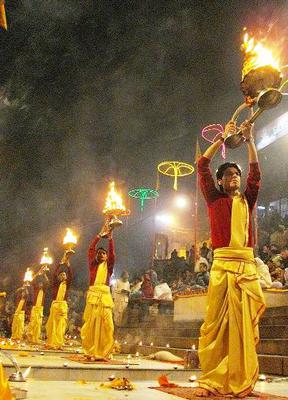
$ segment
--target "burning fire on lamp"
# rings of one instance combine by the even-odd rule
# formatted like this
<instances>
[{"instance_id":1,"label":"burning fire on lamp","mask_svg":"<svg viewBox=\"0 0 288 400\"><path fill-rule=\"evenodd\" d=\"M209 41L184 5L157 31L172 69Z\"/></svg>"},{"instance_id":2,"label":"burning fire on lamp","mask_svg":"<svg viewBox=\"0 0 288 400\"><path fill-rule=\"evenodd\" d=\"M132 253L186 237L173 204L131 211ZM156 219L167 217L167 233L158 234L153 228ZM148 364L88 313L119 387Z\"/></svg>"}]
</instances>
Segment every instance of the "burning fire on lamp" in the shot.
<instances>
[{"instance_id":1,"label":"burning fire on lamp","mask_svg":"<svg viewBox=\"0 0 288 400\"><path fill-rule=\"evenodd\" d=\"M242 72L242 80L240 86L242 92L245 97L245 102L238 107L234 113L231 119L236 122L239 116L244 109L249 108L252 110L249 120L252 124L263 111L274 107L278 105L282 99L281 86L282 76L278 62L273 55L272 51L265 47L261 42L256 42L253 37L249 38L248 32L245 32L243 42L241 49L245 55ZM245 140L241 131L239 130L234 134L229 134L225 140L225 145L230 148L235 148L241 145ZM253 113L252 107L257 103L258 109Z\"/></svg>"},{"instance_id":2,"label":"burning fire on lamp","mask_svg":"<svg viewBox=\"0 0 288 400\"><path fill-rule=\"evenodd\" d=\"M29 268L27 268L25 273L23 281L24 281L24 283L32 282L33 278L33 271Z\"/></svg>"},{"instance_id":3,"label":"burning fire on lamp","mask_svg":"<svg viewBox=\"0 0 288 400\"><path fill-rule=\"evenodd\" d=\"M122 198L120 194L116 192L115 187L115 183L114 181L110 183L110 189L107 196L103 212L106 218L105 222L101 230L100 235L103 238L107 238L109 234L113 229L122 225L124 223L117 217L122 216L127 216L130 214L130 210L127 210L123 203Z\"/></svg>"},{"instance_id":4,"label":"burning fire on lamp","mask_svg":"<svg viewBox=\"0 0 288 400\"><path fill-rule=\"evenodd\" d=\"M43 251L42 258L41 256L40 264L43 270L44 269L49 270L49 266L53 263L53 259L52 258L48 253L48 248L44 248Z\"/></svg>"},{"instance_id":5,"label":"burning fire on lamp","mask_svg":"<svg viewBox=\"0 0 288 400\"><path fill-rule=\"evenodd\" d=\"M74 254L75 253L74 248L77 243L77 238L76 236L70 228L66 228L66 234L63 240L63 242L64 248L66 253L70 253Z\"/></svg>"}]
</instances>

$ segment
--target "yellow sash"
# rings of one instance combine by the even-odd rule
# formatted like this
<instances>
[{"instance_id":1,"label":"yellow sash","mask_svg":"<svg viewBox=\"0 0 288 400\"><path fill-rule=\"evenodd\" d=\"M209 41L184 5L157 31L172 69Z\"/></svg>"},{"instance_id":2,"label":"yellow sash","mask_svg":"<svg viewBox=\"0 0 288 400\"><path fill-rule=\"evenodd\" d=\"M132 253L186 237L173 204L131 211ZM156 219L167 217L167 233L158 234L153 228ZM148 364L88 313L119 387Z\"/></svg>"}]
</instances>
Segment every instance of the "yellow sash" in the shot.
<instances>
[{"instance_id":1,"label":"yellow sash","mask_svg":"<svg viewBox=\"0 0 288 400\"><path fill-rule=\"evenodd\" d=\"M56 301L63 301L65 297L66 291L67 286L66 281L65 281L60 284L57 292Z\"/></svg>"},{"instance_id":2,"label":"yellow sash","mask_svg":"<svg viewBox=\"0 0 288 400\"><path fill-rule=\"evenodd\" d=\"M43 298L43 293L44 295L43 290L44 289L40 289L38 293L36 303L35 305L38 306L42 306Z\"/></svg>"},{"instance_id":3,"label":"yellow sash","mask_svg":"<svg viewBox=\"0 0 288 400\"><path fill-rule=\"evenodd\" d=\"M230 240L229 247L237 248L241 248L247 246L248 240L249 213L248 205L247 201L243 195L240 194L233 197L232 205L231 226L231 236Z\"/></svg>"},{"instance_id":4,"label":"yellow sash","mask_svg":"<svg viewBox=\"0 0 288 400\"><path fill-rule=\"evenodd\" d=\"M106 261L102 263L98 266L98 268L97 273L95 278L94 285L99 284L106 284L107 276L107 263Z\"/></svg>"},{"instance_id":5,"label":"yellow sash","mask_svg":"<svg viewBox=\"0 0 288 400\"><path fill-rule=\"evenodd\" d=\"M15 314L20 312L21 310L22 312L23 305L24 307L25 299L21 299L19 302L15 312Z\"/></svg>"}]
</instances>

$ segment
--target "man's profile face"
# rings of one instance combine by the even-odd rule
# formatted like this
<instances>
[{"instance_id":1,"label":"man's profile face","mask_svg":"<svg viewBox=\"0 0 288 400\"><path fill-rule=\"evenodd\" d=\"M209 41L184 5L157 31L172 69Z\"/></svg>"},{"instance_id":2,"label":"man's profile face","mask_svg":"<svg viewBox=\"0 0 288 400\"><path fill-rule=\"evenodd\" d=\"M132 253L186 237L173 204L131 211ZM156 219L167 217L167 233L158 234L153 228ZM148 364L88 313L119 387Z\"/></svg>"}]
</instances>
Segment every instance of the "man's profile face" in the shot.
<instances>
[{"instance_id":1,"label":"man's profile face","mask_svg":"<svg viewBox=\"0 0 288 400\"><path fill-rule=\"evenodd\" d=\"M105 250L99 249L97 252L96 256L96 260L99 264L100 263L107 261L107 252Z\"/></svg>"},{"instance_id":2,"label":"man's profile face","mask_svg":"<svg viewBox=\"0 0 288 400\"><path fill-rule=\"evenodd\" d=\"M234 167L229 167L224 171L222 179L218 179L218 184L222 186L224 191L224 192L228 192L232 191L237 190L240 188L241 179L240 172Z\"/></svg>"}]
</instances>

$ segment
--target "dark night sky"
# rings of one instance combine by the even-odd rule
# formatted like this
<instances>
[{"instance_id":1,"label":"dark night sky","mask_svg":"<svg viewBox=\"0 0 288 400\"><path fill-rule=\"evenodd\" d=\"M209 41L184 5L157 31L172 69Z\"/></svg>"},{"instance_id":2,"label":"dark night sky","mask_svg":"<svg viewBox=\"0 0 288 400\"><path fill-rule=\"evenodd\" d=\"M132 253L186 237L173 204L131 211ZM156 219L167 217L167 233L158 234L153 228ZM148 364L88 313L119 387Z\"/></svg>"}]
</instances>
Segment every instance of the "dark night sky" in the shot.
<instances>
[{"instance_id":1,"label":"dark night sky","mask_svg":"<svg viewBox=\"0 0 288 400\"><path fill-rule=\"evenodd\" d=\"M1 271L4 275L13 269L21 271L38 260L43 246L48 246L60 257L60 244L65 226L75 227L82 237L74 263L85 281L85 253L88 242L100 226L102 205L109 178L113 177L123 191L142 185L155 187L157 164L165 159L178 159L193 163L196 141L202 127L209 123L225 123L243 98L239 89L242 59L240 51L242 28L247 25L250 30L267 32L272 25L271 35L276 35L280 44L286 36L285 27L288 15L288 1L282 1L122 1L6 0L6 11L9 28L7 32L0 31L0 113L1 185ZM120 267L127 263L136 263L146 255L151 239L142 236L142 227L135 228L135 221L132 229L123 228L123 234L117 233ZM191 190L195 178L183 178L182 190ZM161 185L170 185L171 181L163 178ZM201 141L202 150L207 147L207 142Z\"/></svg>"}]
</instances>

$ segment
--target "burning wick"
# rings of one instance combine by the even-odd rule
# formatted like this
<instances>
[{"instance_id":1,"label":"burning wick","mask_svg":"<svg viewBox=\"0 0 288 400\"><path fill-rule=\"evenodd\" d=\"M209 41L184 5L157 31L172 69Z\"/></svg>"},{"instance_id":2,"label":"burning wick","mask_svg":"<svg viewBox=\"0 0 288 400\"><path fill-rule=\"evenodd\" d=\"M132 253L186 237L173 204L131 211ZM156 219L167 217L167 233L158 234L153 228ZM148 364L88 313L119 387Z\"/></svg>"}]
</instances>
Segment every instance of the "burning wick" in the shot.
<instances>
[{"instance_id":1,"label":"burning wick","mask_svg":"<svg viewBox=\"0 0 288 400\"><path fill-rule=\"evenodd\" d=\"M136 357L139 357L139 353L138 350L135 354Z\"/></svg>"},{"instance_id":2,"label":"burning wick","mask_svg":"<svg viewBox=\"0 0 288 400\"><path fill-rule=\"evenodd\" d=\"M196 346L193 344L191 347L192 350L196 350Z\"/></svg>"},{"instance_id":3,"label":"burning wick","mask_svg":"<svg viewBox=\"0 0 288 400\"><path fill-rule=\"evenodd\" d=\"M170 344L168 342L166 345L166 348L170 348Z\"/></svg>"},{"instance_id":4,"label":"burning wick","mask_svg":"<svg viewBox=\"0 0 288 400\"><path fill-rule=\"evenodd\" d=\"M109 381L113 381L115 379L115 375L110 375L108 378Z\"/></svg>"},{"instance_id":5,"label":"burning wick","mask_svg":"<svg viewBox=\"0 0 288 400\"><path fill-rule=\"evenodd\" d=\"M143 344L143 342L141 340L139 343L139 346L142 346Z\"/></svg>"},{"instance_id":6,"label":"burning wick","mask_svg":"<svg viewBox=\"0 0 288 400\"><path fill-rule=\"evenodd\" d=\"M152 341L150 344L151 348L154 344Z\"/></svg>"},{"instance_id":7,"label":"burning wick","mask_svg":"<svg viewBox=\"0 0 288 400\"><path fill-rule=\"evenodd\" d=\"M197 376L195 375L193 375L189 377L189 381L191 382L195 382L197 380Z\"/></svg>"},{"instance_id":8,"label":"burning wick","mask_svg":"<svg viewBox=\"0 0 288 400\"><path fill-rule=\"evenodd\" d=\"M126 339L123 343L125 346L127 343Z\"/></svg>"},{"instance_id":9,"label":"burning wick","mask_svg":"<svg viewBox=\"0 0 288 400\"><path fill-rule=\"evenodd\" d=\"M258 379L260 380L258 381L266 381L266 375L262 374L260 374Z\"/></svg>"}]
</instances>

